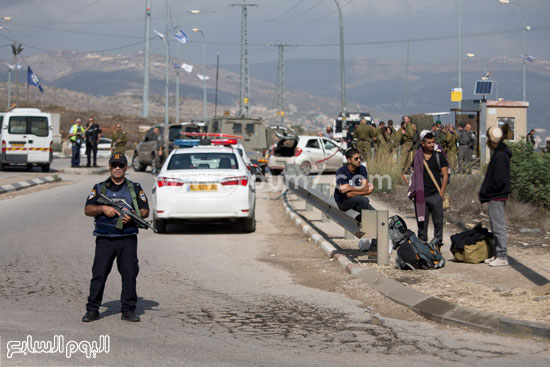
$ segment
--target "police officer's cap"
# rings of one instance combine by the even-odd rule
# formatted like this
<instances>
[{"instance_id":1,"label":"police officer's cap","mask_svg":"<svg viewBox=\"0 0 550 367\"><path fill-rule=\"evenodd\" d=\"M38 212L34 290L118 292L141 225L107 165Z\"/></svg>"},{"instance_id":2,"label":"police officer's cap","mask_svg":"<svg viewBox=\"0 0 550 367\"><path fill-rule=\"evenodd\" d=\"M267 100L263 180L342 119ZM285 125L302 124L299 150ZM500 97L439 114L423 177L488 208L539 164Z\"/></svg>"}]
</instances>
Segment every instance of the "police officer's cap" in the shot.
<instances>
[{"instance_id":1,"label":"police officer's cap","mask_svg":"<svg viewBox=\"0 0 550 367\"><path fill-rule=\"evenodd\" d=\"M127 165L127 159L125 155L121 153L115 153L110 157L109 162L109 164L116 163Z\"/></svg>"}]
</instances>

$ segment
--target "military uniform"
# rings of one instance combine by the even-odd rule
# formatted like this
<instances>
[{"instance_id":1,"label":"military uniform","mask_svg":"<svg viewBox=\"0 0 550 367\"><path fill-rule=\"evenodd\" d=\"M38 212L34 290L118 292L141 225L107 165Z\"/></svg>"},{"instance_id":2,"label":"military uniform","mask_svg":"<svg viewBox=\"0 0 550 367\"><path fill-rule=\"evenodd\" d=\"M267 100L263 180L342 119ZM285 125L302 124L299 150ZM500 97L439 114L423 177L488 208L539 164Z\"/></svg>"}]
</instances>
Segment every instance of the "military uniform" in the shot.
<instances>
[{"instance_id":1,"label":"military uniform","mask_svg":"<svg viewBox=\"0 0 550 367\"><path fill-rule=\"evenodd\" d=\"M450 167L453 172L456 170L457 156L457 136L455 131L450 131L446 133L446 139L444 144L445 152L446 152Z\"/></svg>"},{"instance_id":2,"label":"military uniform","mask_svg":"<svg viewBox=\"0 0 550 367\"><path fill-rule=\"evenodd\" d=\"M471 168L470 166L475 142L475 134L471 131L461 130L458 135L458 142L459 146L458 150L459 172L464 173L470 172Z\"/></svg>"},{"instance_id":3,"label":"military uniform","mask_svg":"<svg viewBox=\"0 0 550 367\"><path fill-rule=\"evenodd\" d=\"M370 154L372 136L373 132L372 131L372 127L365 123L360 123L356 128L353 134L355 139L357 139L357 148L360 152L363 158L366 159L369 152Z\"/></svg>"},{"instance_id":4,"label":"military uniform","mask_svg":"<svg viewBox=\"0 0 550 367\"><path fill-rule=\"evenodd\" d=\"M402 139L401 153L402 169L407 170L412 163L412 157L413 153L412 149L416 134L411 122L409 123L405 129L405 133L402 136L401 141Z\"/></svg>"},{"instance_id":5,"label":"military uniform","mask_svg":"<svg viewBox=\"0 0 550 367\"><path fill-rule=\"evenodd\" d=\"M113 133L111 145L111 150L113 154L116 153L124 153L126 149L127 138L126 133L126 132L121 130Z\"/></svg>"},{"instance_id":6,"label":"military uniform","mask_svg":"<svg viewBox=\"0 0 550 367\"><path fill-rule=\"evenodd\" d=\"M98 310L101 305L106 281L116 257L118 270L122 277L121 310L124 318L125 313L130 312L136 318L128 321L140 321L135 314L137 300L136 285L136 280L139 270L137 252L137 242L138 226L133 220L123 224L120 216L108 217L102 213L94 217L95 228L93 234L96 238L95 255L92 270L92 278L90 284L90 292L86 306L87 313L82 320L86 322L95 320L99 317ZM99 194L102 193L106 196L121 203L137 213L142 209L149 210L147 198L140 184L131 181L125 178L121 184L116 184L110 176L107 180L94 185L86 201L86 206L95 205L103 205L98 202ZM114 154L110 160L110 165L113 161L113 157L120 156L127 162L126 157L121 154Z\"/></svg>"}]
</instances>

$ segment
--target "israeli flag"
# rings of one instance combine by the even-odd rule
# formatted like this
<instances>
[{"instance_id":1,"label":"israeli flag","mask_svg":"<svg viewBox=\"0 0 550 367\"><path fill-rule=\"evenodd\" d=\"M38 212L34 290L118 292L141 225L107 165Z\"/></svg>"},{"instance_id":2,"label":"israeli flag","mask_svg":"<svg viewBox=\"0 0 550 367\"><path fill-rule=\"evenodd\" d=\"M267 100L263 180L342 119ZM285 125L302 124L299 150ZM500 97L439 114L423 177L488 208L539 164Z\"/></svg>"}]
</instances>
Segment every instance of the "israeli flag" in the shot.
<instances>
[{"instance_id":1,"label":"israeli flag","mask_svg":"<svg viewBox=\"0 0 550 367\"><path fill-rule=\"evenodd\" d=\"M184 44L188 43L188 38L184 32L184 31L180 29L174 36L174 38L180 42L180 43Z\"/></svg>"},{"instance_id":2,"label":"israeli flag","mask_svg":"<svg viewBox=\"0 0 550 367\"><path fill-rule=\"evenodd\" d=\"M526 54L521 54L522 59L526 60L525 61L533 62L537 59L534 56Z\"/></svg>"},{"instance_id":3,"label":"israeli flag","mask_svg":"<svg viewBox=\"0 0 550 367\"><path fill-rule=\"evenodd\" d=\"M28 85L33 85L39 88L40 92L43 93L43 89L37 76L33 73L29 65L28 67Z\"/></svg>"},{"instance_id":4,"label":"israeli flag","mask_svg":"<svg viewBox=\"0 0 550 367\"><path fill-rule=\"evenodd\" d=\"M191 73L193 69L193 65L191 65L184 63L180 65L173 63L174 67L177 69L182 69L186 71L187 73Z\"/></svg>"},{"instance_id":5,"label":"israeli flag","mask_svg":"<svg viewBox=\"0 0 550 367\"><path fill-rule=\"evenodd\" d=\"M165 34L164 34L160 32L155 29L152 30L164 41L165 41Z\"/></svg>"},{"instance_id":6,"label":"israeli flag","mask_svg":"<svg viewBox=\"0 0 550 367\"><path fill-rule=\"evenodd\" d=\"M6 64L10 70L14 70L16 67L19 71L22 67L22 65L18 63L17 65L13 65L6 63Z\"/></svg>"}]
</instances>

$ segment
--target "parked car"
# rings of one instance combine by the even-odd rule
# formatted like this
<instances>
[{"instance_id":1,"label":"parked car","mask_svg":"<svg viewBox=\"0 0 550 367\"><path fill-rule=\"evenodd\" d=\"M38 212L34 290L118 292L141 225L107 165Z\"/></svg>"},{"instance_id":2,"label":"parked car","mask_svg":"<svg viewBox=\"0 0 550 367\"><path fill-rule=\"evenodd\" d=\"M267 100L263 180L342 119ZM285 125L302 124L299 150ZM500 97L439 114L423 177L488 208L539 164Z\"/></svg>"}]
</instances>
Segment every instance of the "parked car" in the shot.
<instances>
[{"instance_id":1,"label":"parked car","mask_svg":"<svg viewBox=\"0 0 550 367\"><path fill-rule=\"evenodd\" d=\"M311 173L324 172L335 172L342 166L345 161L344 155L338 142L327 138L316 136L296 135L293 130L286 128L274 127L273 129L280 140L273 146L268 163L268 167L273 175L277 175L285 168L285 164L295 164L299 166L303 173L307 175Z\"/></svg>"},{"instance_id":2,"label":"parked car","mask_svg":"<svg viewBox=\"0 0 550 367\"><path fill-rule=\"evenodd\" d=\"M195 144L190 147L174 149L164 164L159 173L154 184L152 198L153 218L156 229L161 233L166 231L166 225L169 221L182 220L215 220L224 219L241 224L244 232L254 232L256 227L255 214L256 195L254 178L237 149L229 146L237 141L232 139L231 144L201 145L199 140L187 140L188 144Z\"/></svg>"},{"instance_id":3,"label":"parked car","mask_svg":"<svg viewBox=\"0 0 550 367\"><path fill-rule=\"evenodd\" d=\"M155 157L158 151L154 131L155 126L159 128L164 142L167 146L168 150L166 156L174 147L174 141L177 139L187 138L181 134L184 133L200 133L200 127L198 123L192 122L183 122L185 123L173 124L162 124L156 125L150 128L145 135L142 141L137 144L131 161L133 169L136 171L145 171L148 166L150 166L153 172L157 169Z\"/></svg>"},{"instance_id":4,"label":"parked car","mask_svg":"<svg viewBox=\"0 0 550 367\"><path fill-rule=\"evenodd\" d=\"M110 157L111 155L111 138L101 137L98 144L98 149L97 156L100 157ZM80 150L81 157L84 157L86 152L86 145L84 142L81 147L81 152Z\"/></svg>"}]
</instances>

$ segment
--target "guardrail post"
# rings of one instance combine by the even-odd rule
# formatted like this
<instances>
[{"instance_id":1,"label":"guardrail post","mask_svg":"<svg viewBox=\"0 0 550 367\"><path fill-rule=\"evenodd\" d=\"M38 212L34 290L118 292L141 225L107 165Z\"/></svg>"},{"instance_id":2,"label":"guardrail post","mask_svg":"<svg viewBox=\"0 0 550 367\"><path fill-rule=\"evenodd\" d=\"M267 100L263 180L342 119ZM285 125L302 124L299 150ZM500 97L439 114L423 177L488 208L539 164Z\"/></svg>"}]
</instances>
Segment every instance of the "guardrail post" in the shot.
<instances>
[{"instance_id":1,"label":"guardrail post","mask_svg":"<svg viewBox=\"0 0 550 367\"><path fill-rule=\"evenodd\" d=\"M389 243L388 222L389 210L362 210L361 218L362 216L361 230L368 237L377 239L377 264L380 266L389 265Z\"/></svg>"},{"instance_id":2,"label":"guardrail post","mask_svg":"<svg viewBox=\"0 0 550 367\"><path fill-rule=\"evenodd\" d=\"M330 185L328 184L320 184L320 191L325 195L327 199L330 199ZM323 212L322 213L322 219L321 221L322 223L326 223L330 221L328 216Z\"/></svg>"},{"instance_id":3,"label":"guardrail post","mask_svg":"<svg viewBox=\"0 0 550 367\"><path fill-rule=\"evenodd\" d=\"M312 186L312 178L309 176L302 176L305 177L306 190L307 189L309 190ZM305 210L310 213L313 209L313 207L308 200L305 200L306 204L305 206Z\"/></svg>"}]
</instances>

